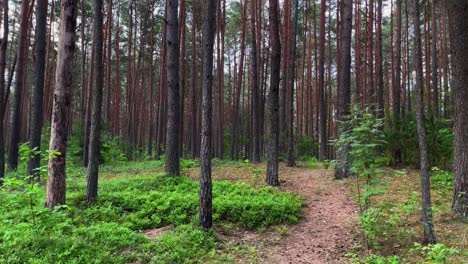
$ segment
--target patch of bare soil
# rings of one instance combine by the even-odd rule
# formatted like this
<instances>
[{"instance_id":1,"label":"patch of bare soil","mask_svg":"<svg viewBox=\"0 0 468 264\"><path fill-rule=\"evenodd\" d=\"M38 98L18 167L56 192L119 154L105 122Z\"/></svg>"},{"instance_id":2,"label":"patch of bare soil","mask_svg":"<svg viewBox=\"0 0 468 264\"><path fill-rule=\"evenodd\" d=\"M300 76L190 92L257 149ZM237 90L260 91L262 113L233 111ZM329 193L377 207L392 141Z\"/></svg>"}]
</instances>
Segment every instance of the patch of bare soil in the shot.
<instances>
[{"instance_id":1,"label":"patch of bare soil","mask_svg":"<svg viewBox=\"0 0 468 264\"><path fill-rule=\"evenodd\" d=\"M145 230L143 233L144 235L152 240L156 240L160 235L166 232L171 230L174 227L170 226L166 226L164 227L153 229Z\"/></svg>"},{"instance_id":2,"label":"patch of bare soil","mask_svg":"<svg viewBox=\"0 0 468 264\"><path fill-rule=\"evenodd\" d=\"M277 244L266 248L261 263L289 263L293 264L306 263L314 264L337 263L346 263L350 261L345 256L357 237L355 224L358 213L357 206L347 188L333 179L333 172L324 170L313 170L302 168L282 168L280 176L282 182L281 189L299 194L304 201L303 217L297 225L291 227L286 237Z\"/></svg>"}]
</instances>

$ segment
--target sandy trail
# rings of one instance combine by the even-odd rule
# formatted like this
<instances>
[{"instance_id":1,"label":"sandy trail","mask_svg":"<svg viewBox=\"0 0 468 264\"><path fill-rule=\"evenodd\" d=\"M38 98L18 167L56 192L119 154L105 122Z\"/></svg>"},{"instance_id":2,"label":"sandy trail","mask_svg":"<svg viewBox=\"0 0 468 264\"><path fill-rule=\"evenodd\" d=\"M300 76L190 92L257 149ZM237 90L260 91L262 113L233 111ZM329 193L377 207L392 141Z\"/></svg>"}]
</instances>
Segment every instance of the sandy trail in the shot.
<instances>
[{"instance_id":1,"label":"sandy trail","mask_svg":"<svg viewBox=\"0 0 468 264\"><path fill-rule=\"evenodd\" d=\"M262 263L289 263L293 264L306 263L314 264L337 263L346 263L350 260L344 256L354 242L355 220L358 214L357 207L346 187L333 179L333 172L324 170L313 170L302 168L282 169L282 181L281 189L300 194L305 203L303 217L299 223L291 227L286 238L278 244L266 249Z\"/></svg>"}]
</instances>

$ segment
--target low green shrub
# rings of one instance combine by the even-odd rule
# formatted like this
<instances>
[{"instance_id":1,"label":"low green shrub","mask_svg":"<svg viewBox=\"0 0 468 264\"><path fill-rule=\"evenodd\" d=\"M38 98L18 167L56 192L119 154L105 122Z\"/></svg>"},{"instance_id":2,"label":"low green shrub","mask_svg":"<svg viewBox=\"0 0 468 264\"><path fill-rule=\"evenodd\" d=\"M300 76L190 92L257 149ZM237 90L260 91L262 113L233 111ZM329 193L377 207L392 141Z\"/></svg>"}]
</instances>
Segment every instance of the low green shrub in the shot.
<instances>
[{"instance_id":1,"label":"low green shrub","mask_svg":"<svg viewBox=\"0 0 468 264\"><path fill-rule=\"evenodd\" d=\"M172 263L206 263L206 259L212 257L216 254L216 237L213 231L209 231L207 232L199 228L192 225L181 225L171 231L164 233L157 239L155 249L156 247L155 256L152 258L151 263L159 264Z\"/></svg>"},{"instance_id":2,"label":"low green shrub","mask_svg":"<svg viewBox=\"0 0 468 264\"><path fill-rule=\"evenodd\" d=\"M44 188L39 184L30 184L25 180L9 175L0 191L0 200L3 204L0 208L0 263L199 263L203 263L206 258L215 254L217 245L214 233L207 233L195 227L197 222L199 183L187 177L149 176L137 176L103 179L100 184L99 197L96 205L89 207L85 202L85 180L80 177L67 177L67 194L68 204L51 211L43 207L45 196ZM302 203L298 196L273 189L268 187L256 189L246 184L215 181L213 188L214 223L227 222L254 229L276 224L295 223L300 215ZM153 243L138 231L169 225L175 226L174 230L162 235Z\"/></svg>"}]
</instances>

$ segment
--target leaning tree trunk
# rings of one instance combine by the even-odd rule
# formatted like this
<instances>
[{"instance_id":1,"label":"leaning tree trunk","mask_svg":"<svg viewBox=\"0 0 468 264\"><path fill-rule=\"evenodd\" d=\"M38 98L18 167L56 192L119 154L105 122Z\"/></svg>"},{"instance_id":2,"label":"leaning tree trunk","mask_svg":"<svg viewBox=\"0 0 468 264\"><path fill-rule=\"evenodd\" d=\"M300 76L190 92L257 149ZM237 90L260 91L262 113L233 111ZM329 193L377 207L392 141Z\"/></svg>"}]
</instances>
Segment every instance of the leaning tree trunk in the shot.
<instances>
[{"instance_id":1,"label":"leaning tree trunk","mask_svg":"<svg viewBox=\"0 0 468 264\"><path fill-rule=\"evenodd\" d=\"M98 177L99 155L99 142L103 91L104 74L103 67L103 16L103 0L94 0L94 29L93 44L95 47L95 53L94 68L95 70L94 77L93 108L92 113L89 145L88 166L87 197L87 203L92 203L97 199Z\"/></svg>"},{"instance_id":2,"label":"leaning tree trunk","mask_svg":"<svg viewBox=\"0 0 468 264\"><path fill-rule=\"evenodd\" d=\"M35 72L33 87L31 97L31 111L29 139L30 148L34 150L41 150L41 136L43 120L43 92L44 86L46 49L47 21L47 11L48 7L47 0L37 0L36 13L35 50L36 51ZM40 165L40 154L36 154L37 152L33 151L31 158L28 165L28 175L33 175L38 181L40 176L38 169Z\"/></svg>"},{"instance_id":3,"label":"leaning tree trunk","mask_svg":"<svg viewBox=\"0 0 468 264\"><path fill-rule=\"evenodd\" d=\"M179 145L180 137L180 102L179 79L179 56L178 33L178 0L167 0L167 17L166 21L167 27L166 37L167 45L167 58L166 62L167 76L167 112L166 145L166 165L165 170L168 175L177 176L180 174L180 149Z\"/></svg>"},{"instance_id":4,"label":"leaning tree trunk","mask_svg":"<svg viewBox=\"0 0 468 264\"><path fill-rule=\"evenodd\" d=\"M416 111L417 127L419 141L420 157L421 184L422 198L422 221L424 232L424 244L434 244L436 240L433 229L433 222L431 202L430 189L429 164L428 152L426 138L426 133L424 125L424 117L423 94L424 89L423 78L422 58L420 25L419 10L419 0L413 0L414 13L413 21L415 26L414 35L414 69L416 73L416 85L415 83L417 107Z\"/></svg>"},{"instance_id":5,"label":"leaning tree trunk","mask_svg":"<svg viewBox=\"0 0 468 264\"><path fill-rule=\"evenodd\" d=\"M70 95L72 86L75 46L75 36L77 8L77 0L62 0L61 5L61 14L60 18L61 24L59 35L56 75L52 117L50 147L50 151L59 152L56 157L49 158L49 175L47 183L47 195L45 205L50 208L66 203L66 183L65 179L66 173L66 156L67 134L68 136L67 126L69 114L70 100Z\"/></svg>"},{"instance_id":6,"label":"leaning tree trunk","mask_svg":"<svg viewBox=\"0 0 468 264\"><path fill-rule=\"evenodd\" d=\"M200 180L200 192L199 196L200 200L199 217L200 224L202 227L207 229L212 227L212 191L211 168L211 157L212 127L212 103L213 73L213 57L214 49L215 25L216 3L220 0L205 0L205 19L203 28L204 38L203 72L202 103L202 129L201 138L200 161L200 167L201 171Z\"/></svg>"},{"instance_id":7,"label":"leaning tree trunk","mask_svg":"<svg viewBox=\"0 0 468 264\"><path fill-rule=\"evenodd\" d=\"M351 46L352 24L352 0L341 0L341 18L339 48L339 65L338 70L339 80L337 93L338 95L338 101L337 105L338 111L338 119L344 122L340 124L340 134L346 133L347 129L344 123L346 116L350 114L351 84ZM335 172L335 179L342 179L348 177L350 173L350 162L348 157L350 149L349 144L344 146L340 146L337 150L337 162Z\"/></svg>"},{"instance_id":8,"label":"leaning tree trunk","mask_svg":"<svg viewBox=\"0 0 468 264\"><path fill-rule=\"evenodd\" d=\"M4 132L4 120L6 100L5 99L5 88L6 84L5 80L6 58L7 54L6 54L8 43L9 26L8 5L8 0L2 0L3 10L3 37L0 44L0 187L3 183L3 181L5 170L5 161L4 159L5 155Z\"/></svg>"},{"instance_id":9,"label":"leaning tree trunk","mask_svg":"<svg viewBox=\"0 0 468 264\"><path fill-rule=\"evenodd\" d=\"M269 93L267 103L267 113L269 121L269 132L267 152L268 161L267 162L267 176L266 181L269 186L279 186L278 171L279 136L279 90L280 78L281 56L281 46L279 34L279 20L278 18L279 14L278 7L279 5L278 0L269 0L270 9L269 10L270 29L271 55L270 91Z\"/></svg>"},{"instance_id":10,"label":"leaning tree trunk","mask_svg":"<svg viewBox=\"0 0 468 264\"><path fill-rule=\"evenodd\" d=\"M452 208L457 213L465 218L468 218L468 106L467 102L468 98L468 89L466 86L468 83L468 63L466 63L468 58L468 31L465 29L468 22L468 3L464 0L456 0L447 2L448 7L451 47L453 67L453 73L454 77L452 81L454 87L455 99L455 159L454 164L455 178L454 195Z\"/></svg>"},{"instance_id":11,"label":"leaning tree trunk","mask_svg":"<svg viewBox=\"0 0 468 264\"><path fill-rule=\"evenodd\" d=\"M9 142L8 153L8 166L9 170L16 170L18 165L18 157L20 134L22 128L21 115L21 108L25 83L24 82L24 75L27 68L28 31L29 11L29 0L23 0L21 6L20 23L18 35L17 56L17 64L15 76L14 101L12 101L11 116L11 122Z\"/></svg>"}]
</instances>

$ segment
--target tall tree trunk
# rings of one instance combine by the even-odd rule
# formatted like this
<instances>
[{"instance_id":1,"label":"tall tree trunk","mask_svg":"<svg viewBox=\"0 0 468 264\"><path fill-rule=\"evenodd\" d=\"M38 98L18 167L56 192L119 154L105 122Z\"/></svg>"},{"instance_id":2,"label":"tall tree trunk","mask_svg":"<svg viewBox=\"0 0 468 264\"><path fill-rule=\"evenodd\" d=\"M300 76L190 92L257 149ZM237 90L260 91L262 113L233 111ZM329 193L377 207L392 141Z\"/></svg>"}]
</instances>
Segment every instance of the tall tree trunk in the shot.
<instances>
[{"instance_id":1,"label":"tall tree trunk","mask_svg":"<svg viewBox=\"0 0 468 264\"><path fill-rule=\"evenodd\" d=\"M84 129L85 130L83 144L83 164L86 168L88 166L89 156L89 144L91 124L92 102L92 95L95 66L94 63L91 63L88 74L87 92L86 105L86 111ZM93 62L95 61L95 47L96 46L92 45L91 52L90 61Z\"/></svg>"},{"instance_id":2,"label":"tall tree trunk","mask_svg":"<svg viewBox=\"0 0 468 264\"><path fill-rule=\"evenodd\" d=\"M240 105L240 101L243 83L244 71L245 46L246 38L246 17L247 7L246 3L241 2L242 18L241 33L241 37L240 58L239 67L237 77L237 81L234 98L233 124L231 134L232 139L231 142L231 159L236 160L239 158L239 137L238 133L240 125L240 116L241 110Z\"/></svg>"},{"instance_id":3,"label":"tall tree trunk","mask_svg":"<svg viewBox=\"0 0 468 264\"><path fill-rule=\"evenodd\" d=\"M85 111L86 89L86 52L85 27L86 21L84 4L86 0L81 0L81 4L80 8L81 14L80 36L81 42L81 54L80 77L80 114L82 125L84 124L85 120ZM84 129L82 132L84 133Z\"/></svg>"},{"instance_id":4,"label":"tall tree trunk","mask_svg":"<svg viewBox=\"0 0 468 264\"><path fill-rule=\"evenodd\" d=\"M455 153L454 170L455 174L453 203L452 207L455 212L465 218L468 218L468 157L467 153L468 149L468 104L466 103L468 98L468 90L467 86L468 80L468 64L466 63L468 58L468 31L465 29L468 22L468 3L463 0L455 0L446 2L449 16L449 23L451 46L451 50L453 66L453 78L455 105Z\"/></svg>"},{"instance_id":5,"label":"tall tree trunk","mask_svg":"<svg viewBox=\"0 0 468 264\"><path fill-rule=\"evenodd\" d=\"M89 155L87 185L87 203L94 203L97 197L98 183L99 155L99 145L100 129L102 105L104 74L103 67L103 0L94 0L94 29L93 44L95 47L95 58L94 62L95 66L94 83L95 81L93 96L93 105L90 136L89 147Z\"/></svg>"},{"instance_id":6,"label":"tall tree trunk","mask_svg":"<svg viewBox=\"0 0 468 264\"><path fill-rule=\"evenodd\" d=\"M259 88L258 67L257 63L258 61L257 54L256 29L255 25L256 17L256 1L251 0L250 16L251 20L250 22L251 28L251 66L251 76L252 98L251 110L252 118L252 126L251 151L252 155L251 160L252 163L260 163L260 152L259 145L260 147L259 122L260 124L259 115Z\"/></svg>"},{"instance_id":7,"label":"tall tree trunk","mask_svg":"<svg viewBox=\"0 0 468 264\"><path fill-rule=\"evenodd\" d=\"M113 4L112 0L107 0L107 21L106 50L105 59L106 57L106 91L105 112L105 116L104 120L108 123L106 124L110 129L111 120L110 115L111 117L111 89L112 81L111 77L112 73L112 66L111 62L112 50L112 30L113 18L112 14L113 10Z\"/></svg>"},{"instance_id":8,"label":"tall tree trunk","mask_svg":"<svg viewBox=\"0 0 468 264\"><path fill-rule=\"evenodd\" d=\"M147 153L150 158L152 155L152 146L154 122L153 118L154 106L154 70L155 62L154 58L155 44L155 34L154 32L155 18L153 13L151 13L151 18L150 41L150 54L149 59L150 57L149 82L149 112L148 123L149 121L148 130L148 146ZM154 8L154 2L152 2L152 6L151 10L155 9Z\"/></svg>"},{"instance_id":9,"label":"tall tree trunk","mask_svg":"<svg viewBox=\"0 0 468 264\"><path fill-rule=\"evenodd\" d=\"M54 95L51 131L50 150L56 152L57 156L49 158L49 176L47 182L47 195L45 205L49 208L65 204L66 200L66 162L67 130L68 112L70 105L70 96L72 84L73 71L75 47L75 35L77 8L77 0L61 0L61 13L60 17L61 25L59 35L57 64L56 75L56 85Z\"/></svg>"},{"instance_id":10,"label":"tall tree trunk","mask_svg":"<svg viewBox=\"0 0 468 264\"><path fill-rule=\"evenodd\" d=\"M8 4L8 0L2 0L3 14L3 37L0 43L0 187L3 183L3 181L5 170L5 163L4 156L5 158L4 130L5 132L4 124L5 108L7 101L5 95L6 94L5 89L6 84L5 79L6 62L8 41L9 27L9 17L8 13L9 11Z\"/></svg>"},{"instance_id":11,"label":"tall tree trunk","mask_svg":"<svg viewBox=\"0 0 468 264\"><path fill-rule=\"evenodd\" d=\"M288 84L290 80L289 75L289 69L292 63L290 56L291 54L290 50L291 40L290 30L291 20L291 0L285 0L283 9L284 9L282 30L281 35L283 44L282 47L282 69L282 81L280 89L280 106L279 111L280 115L279 120L281 129L280 132L280 150L283 154L286 149L286 143L288 130L283 128L287 128L287 124Z\"/></svg>"},{"instance_id":12,"label":"tall tree trunk","mask_svg":"<svg viewBox=\"0 0 468 264\"><path fill-rule=\"evenodd\" d=\"M120 92L121 94L120 87L121 83L120 76L120 34L121 30L120 25L120 1L117 14L116 36L116 40L115 51L116 57L115 72L116 70L113 92L113 132L115 136L120 136Z\"/></svg>"},{"instance_id":13,"label":"tall tree trunk","mask_svg":"<svg viewBox=\"0 0 468 264\"><path fill-rule=\"evenodd\" d=\"M268 158L267 165L267 172L266 181L269 186L279 186L278 171L279 139L279 89L280 79L281 57L281 46L279 32L279 12L278 7L279 5L278 0L269 0L270 39L271 47L271 62L270 85L270 90L268 95L267 106L268 107L267 111L269 122L269 132L267 154Z\"/></svg>"},{"instance_id":14,"label":"tall tree trunk","mask_svg":"<svg viewBox=\"0 0 468 264\"><path fill-rule=\"evenodd\" d=\"M340 53L339 58L340 60L338 64L338 74L339 80L337 92L338 102L337 101L338 120L345 121L350 112L351 90L351 49L352 27L352 12L353 8L352 4L352 0L340 0L341 20L339 36L340 37L338 54ZM350 162L348 158L350 147L347 145L337 149L337 162L335 172L335 178L340 179L347 178L350 174ZM347 133L347 127L342 124L340 126L340 134Z\"/></svg>"},{"instance_id":15,"label":"tall tree trunk","mask_svg":"<svg viewBox=\"0 0 468 264\"><path fill-rule=\"evenodd\" d=\"M179 34L180 52L179 62L180 72L180 95L181 100L180 105L181 109L180 110L181 114L180 119L180 136L179 140L180 152L183 156L184 130L184 119L185 99L186 73L186 36L186 7L185 0L181 0L180 9L180 16L179 31L178 36Z\"/></svg>"},{"instance_id":16,"label":"tall tree trunk","mask_svg":"<svg viewBox=\"0 0 468 264\"><path fill-rule=\"evenodd\" d=\"M377 11L376 45L375 63L376 77L377 94L378 118L384 118L385 111L384 102L384 89L383 66L382 43L382 15L383 9L382 0L377 0Z\"/></svg>"},{"instance_id":17,"label":"tall tree trunk","mask_svg":"<svg viewBox=\"0 0 468 264\"><path fill-rule=\"evenodd\" d=\"M431 68L432 73L431 78L432 76L432 104L433 104L432 108L434 116L437 117L439 116L439 101L438 78L438 64L437 37L436 6L436 0L433 0L431 4L431 26L432 28L431 33L432 37L431 48L431 55L432 57L431 62L432 70Z\"/></svg>"},{"instance_id":18,"label":"tall tree trunk","mask_svg":"<svg viewBox=\"0 0 468 264\"><path fill-rule=\"evenodd\" d=\"M426 138L426 133L424 125L424 117L423 94L424 87L423 78L422 53L421 48L421 39L419 11L419 0L413 0L413 4L414 12L413 16L414 28L414 69L416 73L416 86L417 108L416 113L418 137L419 138L420 160L421 181L422 201L422 221L424 233L424 244L434 244L436 240L433 229L433 222L431 202L429 168L429 162Z\"/></svg>"},{"instance_id":19,"label":"tall tree trunk","mask_svg":"<svg viewBox=\"0 0 468 264\"><path fill-rule=\"evenodd\" d=\"M396 0L396 33L395 48L394 46L395 52L395 68L392 70L395 71L395 80L393 96L393 103L394 125L394 129L397 133L400 129L400 113L401 105L400 101L401 95L401 25L402 17L401 19L402 0ZM395 150L393 160L394 163L397 164L401 163L401 151L399 148Z\"/></svg>"},{"instance_id":20,"label":"tall tree trunk","mask_svg":"<svg viewBox=\"0 0 468 264\"><path fill-rule=\"evenodd\" d=\"M374 71L374 60L373 62L374 57L373 53L374 51L373 38L374 34L373 30L374 22L374 0L369 0L368 12L367 31L367 73L368 97L369 101L368 102L373 109L375 102Z\"/></svg>"},{"instance_id":21,"label":"tall tree trunk","mask_svg":"<svg viewBox=\"0 0 468 264\"><path fill-rule=\"evenodd\" d=\"M213 57L214 49L216 5L220 0L205 0L205 18L203 27L204 37L203 83L202 92L203 96L202 107L202 131L200 155L200 166L201 170L200 181L200 201L199 218L200 224L203 228L208 229L212 227L212 191L211 168L211 160L212 122L212 103L213 73Z\"/></svg>"},{"instance_id":22,"label":"tall tree trunk","mask_svg":"<svg viewBox=\"0 0 468 264\"><path fill-rule=\"evenodd\" d=\"M196 91L197 85L197 54L196 31L196 26L194 22L191 31L191 73L191 131L190 135L191 139L191 155L194 160L198 155L197 153L198 139L199 138L196 132L197 130L197 110L196 112L197 104L197 89ZM195 11L194 4L192 6L192 13L194 17Z\"/></svg>"},{"instance_id":23,"label":"tall tree trunk","mask_svg":"<svg viewBox=\"0 0 468 264\"><path fill-rule=\"evenodd\" d=\"M38 181L40 175L38 169L40 165L40 154L35 154L41 150L41 136L43 120L43 92L44 86L45 66L47 23L47 9L48 7L47 0L37 0L36 13L36 22L35 43L36 59L34 67L35 69L35 73L34 77L35 79L32 91L31 106L30 131L29 140L30 147L33 151L28 166L28 175L33 175Z\"/></svg>"},{"instance_id":24,"label":"tall tree trunk","mask_svg":"<svg viewBox=\"0 0 468 264\"><path fill-rule=\"evenodd\" d=\"M319 102L319 160L324 161L326 158L326 150L327 146L326 131L326 116L325 93L325 84L324 79L325 67L325 36L326 32L325 29L326 1L325 0L321 0L320 15L320 29L319 52L318 76Z\"/></svg>"},{"instance_id":25,"label":"tall tree trunk","mask_svg":"<svg viewBox=\"0 0 468 264\"><path fill-rule=\"evenodd\" d=\"M180 101L179 78L179 56L178 33L178 0L167 0L167 17L166 21L167 29L166 35L167 49L166 72L167 70L167 106L166 151L166 166L165 170L168 175L177 176L180 174L180 149L179 145L180 137Z\"/></svg>"},{"instance_id":26,"label":"tall tree trunk","mask_svg":"<svg viewBox=\"0 0 468 264\"><path fill-rule=\"evenodd\" d=\"M18 154L20 137L20 133L22 128L21 115L21 111L23 92L25 84L24 76L27 69L28 32L29 10L30 1L26 0L23 0L21 5L20 24L18 35L17 56L17 64L15 78L14 100L12 101L11 114L11 122L8 152L8 166L9 170L16 170L18 165Z\"/></svg>"},{"instance_id":27,"label":"tall tree trunk","mask_svg":"<svg viewBox=\"0 0 468 264\"><path fill-rule=\"evenodd\" d=\"M293 23L292 27L291 36L291 47L289 51L293 63L289 67L289 71L288 75L289 79L288 82L287 95L289 103L287 104L288 108L287 110L288 120L288 125L287 123L288 131L288 143L287 162L287 166L291 167L295 166L294 149L294 90L296 78L295 74L296 64L296 58L297 60L296 52L298 20L298 15L299 11L298 0L295 0L294 7Z\"/></svg>"},{"instance_id":28,"label":"tall tree trunk","mask_svg":"<svg viewBox=\"0 0 468 264\"><path fill-rule=\"evenodd\" d=\"M161 47L160 51L159 76L159 93L157 117L156 130L156 149L155 158L159 161L162 150L161 149L161 145L163 141L165 125L166 116L165 112L166 106L166 92L167 82L166 84L167 76L166 67L167 45L167 23L164 24L163 33ZM168 3L166 0L166 5L164 18L167 20L167 7Z\"/></svg>"}]
</instances>

